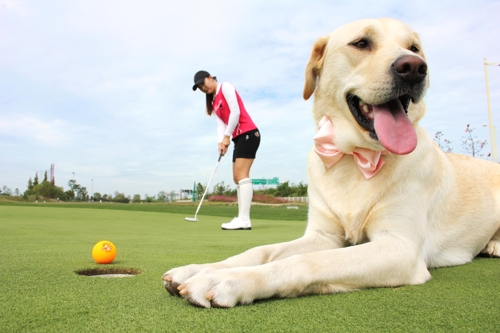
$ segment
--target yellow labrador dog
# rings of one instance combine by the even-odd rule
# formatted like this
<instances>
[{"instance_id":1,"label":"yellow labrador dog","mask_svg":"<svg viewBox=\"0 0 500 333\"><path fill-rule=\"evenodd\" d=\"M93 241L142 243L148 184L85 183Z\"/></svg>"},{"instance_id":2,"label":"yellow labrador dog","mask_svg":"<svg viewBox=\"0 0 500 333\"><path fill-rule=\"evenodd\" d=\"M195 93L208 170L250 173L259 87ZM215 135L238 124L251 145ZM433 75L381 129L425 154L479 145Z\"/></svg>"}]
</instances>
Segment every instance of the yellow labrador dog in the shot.
<instances>
[{"instance_id":1,"label":"yellow labrador dog","mask_svg":"<svg viewBox=\"0 0 500 333\"><path fill-rule=\"evenodd\" d=\"M335 293L371 287L388 287L424 283L431 278L428 268L458 265L469 262L480 252L500 257L500 166L490 162L442 152L418 123L425 113L423 98L429 83L427 65L419 36L405 24L393 19L367 19L348 24L315 41L306 72L304 99L315 93L313 116L318 129L308 163L310 205L307 228L303 237L289 242L257 247L217 263L187 265L167 271L163 276L164 286L173 295L180 295L194 305L205 307L230 307L272 297L294 297L302 295Z\"/></svg>"}]
</instances>

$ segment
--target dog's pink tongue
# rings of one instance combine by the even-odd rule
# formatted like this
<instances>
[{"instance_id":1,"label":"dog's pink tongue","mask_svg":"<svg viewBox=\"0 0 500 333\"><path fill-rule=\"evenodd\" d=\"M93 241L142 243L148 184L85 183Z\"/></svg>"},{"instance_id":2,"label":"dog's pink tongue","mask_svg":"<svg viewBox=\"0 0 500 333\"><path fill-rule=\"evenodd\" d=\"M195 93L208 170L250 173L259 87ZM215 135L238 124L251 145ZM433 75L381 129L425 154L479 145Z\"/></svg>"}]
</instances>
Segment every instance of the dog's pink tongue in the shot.
<instances>
[{"instance_id":1,"label":"dog's pink tongue","mask_svg":"<svg viewBox=\"0 0 500 333\"><path fill-rule=\"evenodd\" d=\"M378 138L383 147L392 153L402 155L410 153L414 150L417 144L417 135L409 119L405 113L404 109L399 99L396 99L381 105L373 105L374 121L374 127Z\"/></svg>"}]
</instances>

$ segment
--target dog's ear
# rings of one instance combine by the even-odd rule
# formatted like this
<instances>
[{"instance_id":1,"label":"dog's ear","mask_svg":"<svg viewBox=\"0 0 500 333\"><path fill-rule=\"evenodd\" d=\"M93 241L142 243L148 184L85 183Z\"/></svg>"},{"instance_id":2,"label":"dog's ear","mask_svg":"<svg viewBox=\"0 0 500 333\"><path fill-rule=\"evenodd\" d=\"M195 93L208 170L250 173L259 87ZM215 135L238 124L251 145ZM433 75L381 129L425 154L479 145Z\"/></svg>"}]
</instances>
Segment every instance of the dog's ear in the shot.
<instances>
[{"instance_id":1,"label":"dog's ear","mask_svg":"<svg viewBox=\"0 0 500 333\"><path fill-rule=\"evenodd\" d=\"M305 83L303 93L303 97L306 101L311 97L316 87L316 81L323 64L326 52L326 48L328 40L328 37L321 37L316 40L313 46L309 62L306 67L305 74Z\"/></svg>"}]
</instances>

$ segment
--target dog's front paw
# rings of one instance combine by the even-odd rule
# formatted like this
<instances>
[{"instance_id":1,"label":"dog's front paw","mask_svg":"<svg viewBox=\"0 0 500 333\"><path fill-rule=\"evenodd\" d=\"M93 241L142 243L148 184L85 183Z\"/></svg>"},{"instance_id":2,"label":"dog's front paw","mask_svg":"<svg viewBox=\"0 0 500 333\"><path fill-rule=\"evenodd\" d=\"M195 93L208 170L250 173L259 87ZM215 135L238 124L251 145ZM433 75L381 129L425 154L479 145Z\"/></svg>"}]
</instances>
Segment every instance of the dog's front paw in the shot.
<instances>
[{"instance_id":1,"label":"dog's front paw","mask_svg":"<svg viewBox=\"0 0 500 333\"><path fill-rule=\"evenodd\" d=\"M174 268L166 272L162 277L163 282L165 287L168 292L172 295L180 296L178 287L186 281L186 280L202 271L206 272L211 271L210 264L192 264L190 265Z\"/></svg>"},{"instance_id":2,"label":"dog's front paw","mask_svg":"<svg viewBox=\"0 0 500 333\"><path fill-rule=\"evenodd\" d=\"M500 257L500 242L498 241L490 241L486 246L480 253L487 254L491 257Z\"/></svg>"},{"instance_id":3,"label":"dog's front paw","mask_svg":"<svg viewBox=\"0 0 500 333\"><path fill-rule=\"evenodd\" d=\"M257 285L255 282L259 280L256 273L252 272L250 267L244 268L235 268L218 270L206 273L202 272L190 278L178 287L180 295L194 305L207 308L214 307L222 307L226 308L233 307L239 304L250 304L256 299L257 293Z\"/></svg>"}]
</instances>

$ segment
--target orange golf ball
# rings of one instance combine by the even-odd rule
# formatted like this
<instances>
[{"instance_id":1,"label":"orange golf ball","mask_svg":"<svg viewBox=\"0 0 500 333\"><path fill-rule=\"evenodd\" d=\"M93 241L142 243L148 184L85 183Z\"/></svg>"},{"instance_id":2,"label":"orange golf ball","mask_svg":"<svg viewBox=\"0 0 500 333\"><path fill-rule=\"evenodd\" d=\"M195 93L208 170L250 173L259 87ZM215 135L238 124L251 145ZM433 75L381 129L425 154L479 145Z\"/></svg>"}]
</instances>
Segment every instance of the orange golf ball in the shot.
<instances>
[{"instance_id":1,"label":"orange golf ball","mask_svg":"<svg viewBox=\"0 0 500 333\"><path fill-rule=\"evenodd\" d=\"M95 244L92 250L92 256L96 263L101 264L108 264L112 262L115 258L117 253L115 245L111 242L106 240L104 240Z\"/></svg>"}]
</instances>

